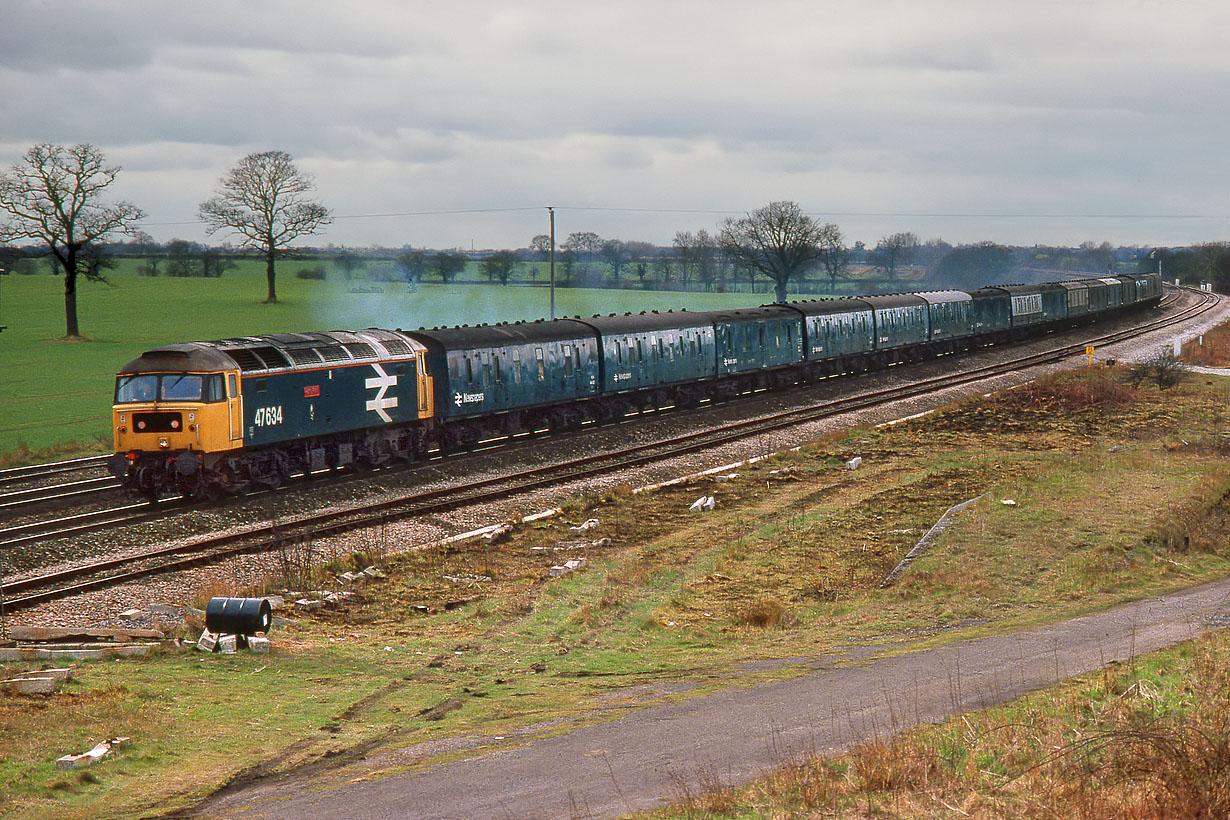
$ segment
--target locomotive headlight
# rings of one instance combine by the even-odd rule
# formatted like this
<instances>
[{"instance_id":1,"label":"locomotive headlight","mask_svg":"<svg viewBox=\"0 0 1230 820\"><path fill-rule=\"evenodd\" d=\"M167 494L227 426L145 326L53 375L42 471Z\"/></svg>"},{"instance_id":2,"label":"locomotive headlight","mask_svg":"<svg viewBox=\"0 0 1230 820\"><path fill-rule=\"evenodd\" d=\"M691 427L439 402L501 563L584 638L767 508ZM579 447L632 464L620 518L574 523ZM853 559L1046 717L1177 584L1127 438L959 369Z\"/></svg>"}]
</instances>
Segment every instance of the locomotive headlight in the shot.
<instances>
[{"instance_id":1,"label":"locomotive headlight","mask_svg":"<svg viewBox=\"0 0 1230 820\"><path fill-rule=\"evenodd\" d=\"M158 446L165 449L169 447L169 443L168 439L164 437L160 437L158 440Z\"/></svg>"}]
</instances>

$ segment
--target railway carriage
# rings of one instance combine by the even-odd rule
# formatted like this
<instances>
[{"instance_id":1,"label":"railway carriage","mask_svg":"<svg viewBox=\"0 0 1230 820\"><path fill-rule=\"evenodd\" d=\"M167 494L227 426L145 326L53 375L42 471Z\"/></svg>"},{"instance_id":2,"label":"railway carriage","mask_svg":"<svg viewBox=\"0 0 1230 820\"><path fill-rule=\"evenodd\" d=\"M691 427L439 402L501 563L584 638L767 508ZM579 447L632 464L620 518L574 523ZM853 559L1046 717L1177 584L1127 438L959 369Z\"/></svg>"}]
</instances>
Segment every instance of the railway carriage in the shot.
<instances>
[{"instance_id":1,"label":"railway carriage","mask_svg":"<svg viewBox=\"0 0 1230 820\"><path fill-rule=\"evenodd\" d=\"M691 403L700 397L699 386L716 377L715 333L712 318L703 313L653 311L648 313L600 316L575 320L593 329L600 339L599 374L599 390L605 398L641 394L635 403L611 398L612 413L629 410L635 404Z\"/></svg>"},{"instance_id":2,"label":"railway carriage","mask_svg":"<svg viewBox=\"0 0 1230 820\"><path fill-rule=\"evenodd\" d=\"M929 340L939 349L948 350L952 347L946 343L956 339L964 339L972 334L974 321L972 297L967 292L953 290L921 292L916 295L927 303L929 334Z\"/></svg>"},{"instance_id":3,"label":"railway carriage","mask_svg":"<svg viewBox=\"0 0 1230 820\"><path fill-rule=\"evenodd\" d=\"M1071 320L1081 320L1090 313L1090 297L1088 283L1080 281L1068 281L1057 283L1064 291L1064 300L1066 304L1067 317Z\"/></svg>"},{"instance_id":4,"label":"railway carriage","mask_svg":"<svg viewBox=\"0 0 1230 820\"><path fill-rule=\"evenodd\" d=\"M929 321L929 307L927 301L916 294L891 294L860 297L872 308L875 327L875 338L874 347L877 352L902 351L913 346L928 343L930 334ZM906 360L900 355L894 354L886 358L896 361Z\"/></svg>"},{"instance_id":5,"label":"railway carriage","mask_svg":"<svg viewBox=\"0 0 1230 820\"><path fill-rule=\"evenodd\" d=\"M1125 305L1155 303L1160 300L1162 287L1160 275L1152 274L1123 274L1116 277L1122 282Z\"/></svg>"},{"instance_id":6,"label":"railway carriage","mask_svg":"<svg viewBox=\"0 0 1230 820\"><path fill-rule=\"evenodd\" d=\"M803 315L802 327L804 334L804 358L809 364L831 360L840 361L862 356L874 349L874 317L871 305L861 299L835 299L793 302L788 305Z\"/></svg>"},{"instance_id":7,"label":"railway carriage","mask_svg":"<svg viewBox=\"0 0 1230 820\"><path fill-rule=\"evenodd\" d=\"M971 292L972 308L974 317L973 332L976 338L993 339L1005 337L1011 326L1012 310L1010 295L1002 287L988 286Z\"/></svg>"},{"instance_id":8,"label":"railway carriage","mask_svg":"<svg viewBox=\"0 0 1230 820\"><path fill-rule=\"evenodd\" d=\"M716 373L719 377L741 376L723 382L727 387L736 384L756 387L769 386L774 371L794 366L803 361L803 338L802 315L796 310L784 305L768 305L757 308L710 313L714 329Z\"/></svg>"},{"instance_id":9,"label":"railway carriage","mask_svg":"<svg viewBox=\"0 0 1230 820\"><path fill-rule=\"evenodd\" d=\"M535 428L544 418L553 427L573 426L577 420L571 406L598 393L600 361L597 335L593 328L573 320L563 320L408 331L401 334L425 346L433 383L438 426L427 433L434 443L444 447L474 443L489 435L512 434ZM543 414L530 415L528 411L551 408Z\"/></svg>"}]
</instances>

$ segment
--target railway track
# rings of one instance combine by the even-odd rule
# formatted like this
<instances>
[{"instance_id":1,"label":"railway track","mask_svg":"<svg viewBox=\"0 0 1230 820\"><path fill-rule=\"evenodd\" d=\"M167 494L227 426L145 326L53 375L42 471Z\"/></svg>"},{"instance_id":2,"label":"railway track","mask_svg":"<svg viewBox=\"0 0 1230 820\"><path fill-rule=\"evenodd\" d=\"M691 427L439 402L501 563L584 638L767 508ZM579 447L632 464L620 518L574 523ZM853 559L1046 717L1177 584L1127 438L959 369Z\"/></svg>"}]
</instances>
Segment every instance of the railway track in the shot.
<instances>
[{"instance_id":1,"label":"railway track","mask_svg":"<svg viewBox=\"0 0 1230 820\"><path fill-rule=\"evenodd\" d=\"M727 423L698 432L527 469L512 475L472 481L444 489L404 494L392 499L341 509L335 508L238 528L227 533L198 536L171 546L96 562L4 584L0 592L7 608L18 609L151 576L227 559L242 554L267 551L300 540L324 538L347 531L401 519L437 514L460 507L506 498L513 494L575 481L707 449L728 442L867 407L886 404L1082 354L1088 346L1103 346L1190 320L1219 302L1215 294L1201 294L1201 301L1171 315L1137 326L1005 361L891 387L838 398L812 406L773 413L753 419ZM127 508L135 517L117 523L150 520L165 513L141 504ZM67 537L68 528L42 538ZM82 522L87 532L101 524ZM0 549L10 543L0 540Z\"/></svg>"}]
</instances>

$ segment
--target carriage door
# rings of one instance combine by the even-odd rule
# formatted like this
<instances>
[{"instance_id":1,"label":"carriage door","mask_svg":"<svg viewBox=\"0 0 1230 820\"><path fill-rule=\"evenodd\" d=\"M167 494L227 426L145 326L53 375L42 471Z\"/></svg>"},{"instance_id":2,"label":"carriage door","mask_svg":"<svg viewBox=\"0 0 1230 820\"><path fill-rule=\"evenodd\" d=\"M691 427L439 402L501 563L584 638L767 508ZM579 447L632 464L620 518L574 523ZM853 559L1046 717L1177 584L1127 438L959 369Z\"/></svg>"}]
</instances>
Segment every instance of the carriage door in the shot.
<instances>
[{"instance_id":1,"label":"carriage door","mask_svg":"<svg viewBox=\"0 0 1230 820\"><path fill-rule=\"evenodd\" d=\"M239 392L239 382L237 373L227 373L227 396L230 437L231 442L242 440L243 434L242 399Z\"/></svg>"},{"instance_id":2,"label":"carriage door","mask_svg":"<svg viewBox=\"0 0 1230 820\"><path fill-rule=\"evenodd\" d=\"M417 374L418 408L418 417L422 419L429 418L433 413L433 391L434 387L427 366L427 356L423 353L416 354Z\"/></svg>"}]
</instances>

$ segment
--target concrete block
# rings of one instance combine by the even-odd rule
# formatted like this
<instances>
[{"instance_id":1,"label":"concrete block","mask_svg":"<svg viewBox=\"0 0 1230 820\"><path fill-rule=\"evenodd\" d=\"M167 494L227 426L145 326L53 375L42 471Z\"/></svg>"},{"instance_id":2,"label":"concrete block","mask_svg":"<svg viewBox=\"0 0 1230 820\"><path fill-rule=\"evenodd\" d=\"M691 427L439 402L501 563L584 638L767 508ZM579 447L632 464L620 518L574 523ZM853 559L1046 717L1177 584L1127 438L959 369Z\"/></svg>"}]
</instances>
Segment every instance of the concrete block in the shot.
<instances>
[{"instance_id":1,"label":"concrete block","mask_svg":"<svg viewBox=\"0 0 1230 820\"><path fill-rule=\"evenodd\" d=\"M25 673L19 677L36 677L49 676L54 678L61 683L66 681L72 679L72 667L61 667L39 670Z\"/></svg>"},{"instance_id":2,"label":"concrete block","mask_svg":"<svg viewBox=\"0 0 1230 820\"><path fill-rule=\"evenodd\" d=\"M216 650L219 636L206 629L202 633L196 645L197 650L207 652L212 652Z\"/></svg>"},{"instance_id":3,"label":"concrete block","mask_svg":"<svg viewBox=\"0 0 1230 820\"><path fill-rule=\"evenodd\" d=\"M8 680L0 681L0 687L6 688L21 694L36 694L49 695L55 693L58 682L54 676L24 676L22 677Z\"/></svg>"},{"instance_id":4,"label":"concrete block","mask_svg":"<svg viewBox=\"0 0 1230 820\"><path fill-rule=\"evenodd\" d=\"M271 644L268 638L256 636L250 636L247 640L249 650L255 654L269 654Z\"/></svg>"},{"instance_id":5,"label":"concrete block","mask_svg":"<svg viewBox=\"0 0 1230 820\"><path fill-rule=\"evenodd\" d=\"M313 612L322 608L324 604L322 600L313 600L302 598L294 602L293 608L297 612Z\"/></svg>"},{"instance_id":6,"label":"concrete block","mask_svg":"<svg viewBox=\"0 0 1230 820\"><path fill-rule=\"evenodd\" d=\"M142 617L144 614L143 610L137 609L130 609L119 613L118 617L122 620L131 621Z\"/></svg>"},{"instance_id":7,"label":"concrete block","mask_svg":"<svg viewBox=\"0 0 1230 820\"><path fill-rule=\"evenodd\" d=\"M236 652L238 639L236 635L223 635L218 638L217 643L218 651L227 654L232 654Z\"/></svg>"}]
</instances>

